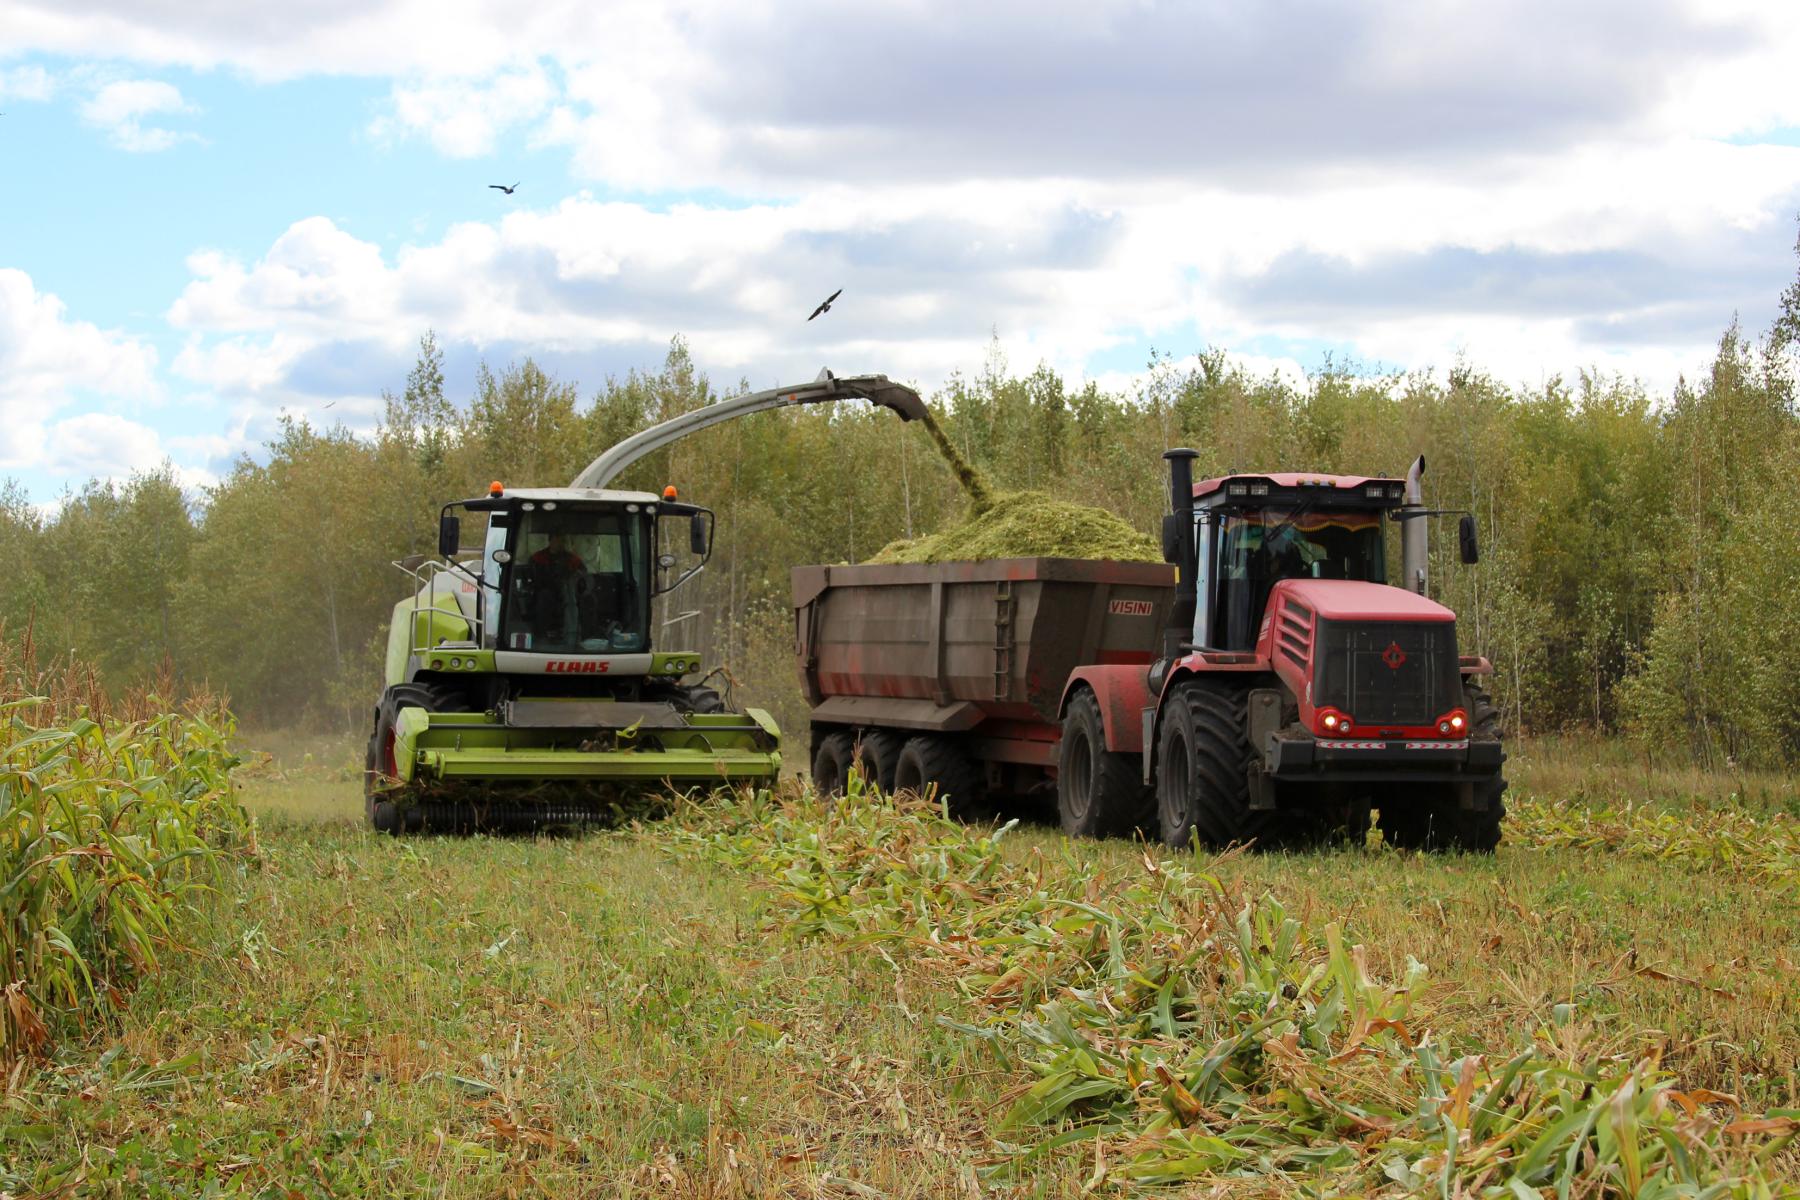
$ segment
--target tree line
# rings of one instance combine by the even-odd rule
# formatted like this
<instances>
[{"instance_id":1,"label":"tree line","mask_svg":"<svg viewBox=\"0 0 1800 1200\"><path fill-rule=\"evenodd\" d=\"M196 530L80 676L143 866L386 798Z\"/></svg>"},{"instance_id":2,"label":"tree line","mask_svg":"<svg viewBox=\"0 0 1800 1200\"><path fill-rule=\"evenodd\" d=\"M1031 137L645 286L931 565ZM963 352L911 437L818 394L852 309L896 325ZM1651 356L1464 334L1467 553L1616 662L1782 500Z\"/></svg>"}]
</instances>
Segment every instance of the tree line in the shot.
<instances>
[{"instance_id":1,"label":"tree line","mask_svg":"<svg viewBox=\"0 0 1800 1200\"><path fill-rule=\"evenodd\" d=\"M1800 757L1800 420L1792 375L1800 302L1797 282L1767 335L1726 329L1706 374L1655 397L1634 381L1592 374L1516 388L1462 362L1442 381L1422 372L1374 377L1329 364L1300 383L1249 373L1215 350L1188 364L1159 355L1135 395L1114 395L1043 368L1017 375L995 359L976 375L954 377L931 398L949 437L999 488L1043 488L1153 530L1167 503L1160 452L1178 444L1198 449L1200 473L1284 469L1396 475L1423 452L1429 503L1478 515L1484 560L1474 569L1457 564L1454 522L1433 531L1433 593L1459 611L1464 649L1489 656L1509 728L1542 731L1584 726L1634 735L1653 751L1779 767ZM246 723L361 729L379 692L384 623L407 581L390 563L435 548L437 506L500 479L514 486L562 486L600 450L639 428L720 397L677 337L660 369L610 379L590 395L526 362L480 372L471 398L446 396L440 351L427 334L414 367L371 434L287 420L274 440L194 499L165 470L87 486L45 515L13 484L0 485L0 618L7 637L87 657L108 680L127 685L170 668L178 680L225 689ZM796 732L805 722L792 657L788 568L811 562L850 562L964 514L964 494L923 431L855 403L763 413L697 434L634 467L618 485L658 490L666 482L720 514L716 557L674 606L700 612L667 634L725 669L739 702L764 705Z\"/></svg>"}]
</instances>

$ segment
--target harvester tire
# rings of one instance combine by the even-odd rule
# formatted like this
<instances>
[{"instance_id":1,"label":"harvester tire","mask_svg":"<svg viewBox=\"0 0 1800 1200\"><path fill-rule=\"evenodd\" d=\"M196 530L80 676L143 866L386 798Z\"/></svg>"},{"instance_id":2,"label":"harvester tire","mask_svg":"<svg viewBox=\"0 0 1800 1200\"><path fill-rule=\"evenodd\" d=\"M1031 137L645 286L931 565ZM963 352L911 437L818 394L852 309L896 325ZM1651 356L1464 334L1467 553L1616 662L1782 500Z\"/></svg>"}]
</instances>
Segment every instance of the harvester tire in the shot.
<instances>
[{"instance_id":1,"label":"harvester tire","mask_svg":"<svg viewBox=\"0 0 1800 1200\"><path fill-rule=\"evenodd\" d=\"M704 715L726 713L726 705L720 693L713 688L699 685L678 688L679 696L675 704L684 711Z\"/></svg>"},{"instance_id":2,"label":"harvester tire","mask_svg":"<svg viewBox=\"0 0 1800 1200\"><path fill-rule=\"evenodd\" d=\"M1249 773L1255 758L1248 736L1248 697L1245 689L1198 679L1181 682L1171 690L1163 715L1158 748L1157 805L1161 839L1172 848L1186 848L1195 838L1208 849L1223 849L1234 844L1253 842L1265 850L1280 844L1284 813L1250 809Z\"/></svg>"},{"instance_id":3,"label":"harvester tire","mask_svg":"<svg viewBox=\"0 0 1800 1200\"><path fill-rule=\"evenodd\" d=\"M365 808L367 821L374 832L395 834L418 830L408 820L409 810L384 796L383 782L398 775L395 757L395 728L400 710L407 707L420 707L429 712L458 711L466 706L466 698L454 690L426 683L404 683L387 688L375 710L374 728L367 746L365 760Z\"/></svg>"},{"instance_id":4,"label":"harvester tire","mask_svg":"<svg viewBox=\"0 0 1800 1200\"><path fill-rule=\"evenodd\" d=\"M853 734L846 730L837 730L819 740L812 764L812 778L815 791L822 797L843 795L847 792L849 771L856 760L856 742ZM858 765L867 779L867 763Z\"/></svg>"},{"instance_id":5,"label":"harvester tire","mask_svg":"<svg viewBox=\"0 0 1800 1200\"><path fill-rule=\"evenodd\" d=\"M1069 836L1099 838L1129 834L1148 818L1153 796L1142 782L1138 757L1106 749L1102 713L1093 690L1083 687L1070 700L1062 726L1057 779L1058 810L1062 831Z\"/></svg>"},{"instance_id":6,"label":"harvester tire","mask_svg":"<svg viewBox=\"0 0 1800 1200\"><path fill-rule=\"evenodd\" d=\"M923 797L935 785L935 795L953 818L965 821L985 820L991 816L984 803L984 789L981 768L950 739L939 735L920 735L909 738L903 745L897 760L894 781L894 794L911 793Z\"/></svg>"},{"instance_id":7,"label":"harvester tire","mask_svg":"<svg viewBox=\"0 0 1800 1200\"><path fill-rule=\"evenodd\" d=\"M1475 808L1464 808L1456 788L1432 788L1411 805L1396 805L1391 815L1384 807L1379 822L1387 842L1397 848L1430 851L1464 851L1474 853L1493 853L1501 839L1501 826L1505 813L1503 794L1508 782L1498 773L1474 785ZM1471 735L1475 737L1500 737L1499 712L1484 689L1471 682L1465 684L1465 708L1469 714Z\"/></svg>"}]
</instances>

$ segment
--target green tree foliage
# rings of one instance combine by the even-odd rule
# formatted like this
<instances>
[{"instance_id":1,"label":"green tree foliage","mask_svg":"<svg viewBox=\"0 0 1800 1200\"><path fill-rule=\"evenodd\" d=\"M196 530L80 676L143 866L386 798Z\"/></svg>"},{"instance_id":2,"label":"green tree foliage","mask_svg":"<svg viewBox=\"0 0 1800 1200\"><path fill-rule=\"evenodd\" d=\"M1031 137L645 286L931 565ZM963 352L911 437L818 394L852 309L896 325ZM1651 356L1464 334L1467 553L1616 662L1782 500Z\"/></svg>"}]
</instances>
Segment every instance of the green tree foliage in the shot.
<instances>
[{"instance_id":1,"label":"green tree foliage","mask_svg":"<svg viewBox=\"0 0 1800 1200\"><path fill-rule=\"evenodd\" d=\"M1152 530L1166 505L1162 450L1180 444L1198 449L1200 474L1278 468L1396 475L1423 453L1430 502L1478 515L1484 562L1472 570L1457 563L1454 521L1432 527L1433 593L1459 611L1462 646L1493 661L1495 692L1514 729L1584 725L1634 730L1650 745L1754 763L1800 763L1800 618L1787 600L1800 586L1800 429L1791 374L1800 318L1798 281L1775 328L1759 343L1728 329L1708 374L1661 400L1623 379L1588 375L1515 389L1460 361L1443 382L1425 374L1365 375L1333 362L1302 382L1248 373L1214 350L1186 362L1155 354L1141 389L1125 397L1070 383L1046 367L1014 375L996 352L975 378L955 377L933 398L949 437L1002 489L1042 488ZM480 371L472 397L446 397L440 349L427 334L413 369L371 434L293 424L189 507L168 471L87 488L45 517L14 487L0 488L0 618L14 637L32 621L41 646L79 647L121 681L149 675L166 655L182 674L226 688L247 720L361 726L380 688L380 638L408 580L389 564L434 549L438 506L502 480L513 486L563 485L603 448L650 424L720 398L678 337L659 368L607 379L589 399L529 361ZM923 432L858 404L785 409L715 426L635 465L617 486L654 491L669 483L720 514L720 534L710 570L662 603L658 640L701 650L738 683L738 701L769 705L790 728L805 723L790 651L789 568L805 562L852 562L963 515L964 495Z\"/></svg>"}]
</instances>

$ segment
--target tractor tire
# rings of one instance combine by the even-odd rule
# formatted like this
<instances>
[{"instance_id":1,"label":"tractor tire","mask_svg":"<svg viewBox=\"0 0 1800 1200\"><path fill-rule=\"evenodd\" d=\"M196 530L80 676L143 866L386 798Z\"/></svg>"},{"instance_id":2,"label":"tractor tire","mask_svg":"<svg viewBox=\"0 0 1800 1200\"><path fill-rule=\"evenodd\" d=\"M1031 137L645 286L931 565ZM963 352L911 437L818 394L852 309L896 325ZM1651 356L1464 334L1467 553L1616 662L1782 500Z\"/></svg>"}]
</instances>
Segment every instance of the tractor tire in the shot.
<instances>
[{"instance_id":1,"label":"tractor tire","mask_svg":"<svg viewBox=\"0 0 1800 1200\"><path fill-rule=\"evenodd\" d=\"M854 764L868 778L866 763L858 763L856 756L857 744L854 736L849 730L837 730L827 735L819 741L812 764L812 778L815 791L822 797L840 796L847 793L849 771Z\"/></svg>"},{"instance_id":2,"label":"tractor tire","mask_svg":"<svg viewBox=\"0 0 1800 1200\"><path fill-rule=\"evenodd\" d=\"M1223 849L1234 844L1253 843L1266 850L1281 843L1282 823L1293 815L1250 808L1249 772L1256 758L1248 737L1248 707L1246 689L1207 680L1188 680L1174 686L1165 704L1159 745L1156 795L1160 834L1165 844L1181 850L1195 840L1208 849Z\"/></svg>"},{"instance_id":3,"label":"tractor tire","mask_svg":"<svg viewBox=\"0 0 1800 1200\"><path fill-rule=\"evenodd\" d=\"M878 729L862 730L861 739L863 760L873 780L884 795L893 795L899 756L905 740L895 732Z\"/></svg>"},{"instance_id":4,"label":"tractor tire","mask_svg":"<svg viewBox=\"0 0 1800 1200\"><path fill-rule=\"evenodd\" d=\"M413 682L387 688L375 710L374 728L366 748L365 763L365 817L371 829L379 833L397 834L417 830L417 822L409 821L410 811L384 795L382 782L399 777L395 757L397 719L402 708L418 707L430 712L463 711L467 706L467 698L456 690L439 685Z\"/></svg>"},{"instance_id":5,"label":"tractor tire","mask_svg":"<svg viewBox=\"0 0 1800 1200\"><path fill-rule=\"evenodd\" d=\"M1492 854L1500 842L1505 809L1503 795L1508 783L1499 773L1475 784L1475 809L1464 808L1454 787L1421 788L1414 803L1383 807L1379 821L1386 842L1394 847L1432 852L1453 851ZM1471 736L1500 737L1499 712L1483 688L1471 682L1465 684L1465 706L1470 718Z\"/></svg>"},{"instance_id":6,"label":"tractor tire","mask_svg":"<svg viewBox=\"0 0 1800 1200\"><path fill-rule=\"evenodd\" d=\"M945 805L950 816L960 821L982 821L992 817L984 803L985 788L980 767L952 740L940 735L920 735L909 738L902 746L895 766L894 794L909 793L924 797L935 784L935 797Z\"/></svg>"},{"instance_id":7,"label":"tractor tire","mask_svg":"<svg viewBox=\"0 0 1800 1200\"><path fill-rule=\"evenodd\" d=\"M1130 834L1149 817L1152 795L1142 782L1140 764L1136 756L1106 750L1104 727L1098 700L1091 689L1080 688L1071 699L1062 726L1057 779L1058 810L1062 832L1073 837L1102 838Z\"/></svg>"}]
</instances>

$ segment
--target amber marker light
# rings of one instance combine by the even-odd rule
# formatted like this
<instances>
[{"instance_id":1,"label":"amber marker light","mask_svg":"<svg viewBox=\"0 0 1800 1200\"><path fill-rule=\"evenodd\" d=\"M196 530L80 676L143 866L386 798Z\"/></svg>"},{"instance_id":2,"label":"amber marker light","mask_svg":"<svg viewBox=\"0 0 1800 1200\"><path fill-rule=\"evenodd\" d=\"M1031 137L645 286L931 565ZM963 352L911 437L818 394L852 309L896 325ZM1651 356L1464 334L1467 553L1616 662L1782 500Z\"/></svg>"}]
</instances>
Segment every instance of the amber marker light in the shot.
<instances>
[{"instance_id":1,"label":"amber marker light","mask_svg":"<svg viewBox=\"0 0 1800 1200\"><path fill-rule=\"evenodd\" d=\"M666 501L675 501L677 498L677 488L673 485L668 485L663 489L662 498Z\"/></svg>"},{"instance_id":2,"label":"amber marker light","mask_svg":"<svg viewBox=\"0 0 1800 1200\"><path fill-rule=\"evenodd\" d=\"M490 495L497 497L502 495L504 490L501 481L495 480L490 483L488 491Z\"/></svg>"}]
</instances>

